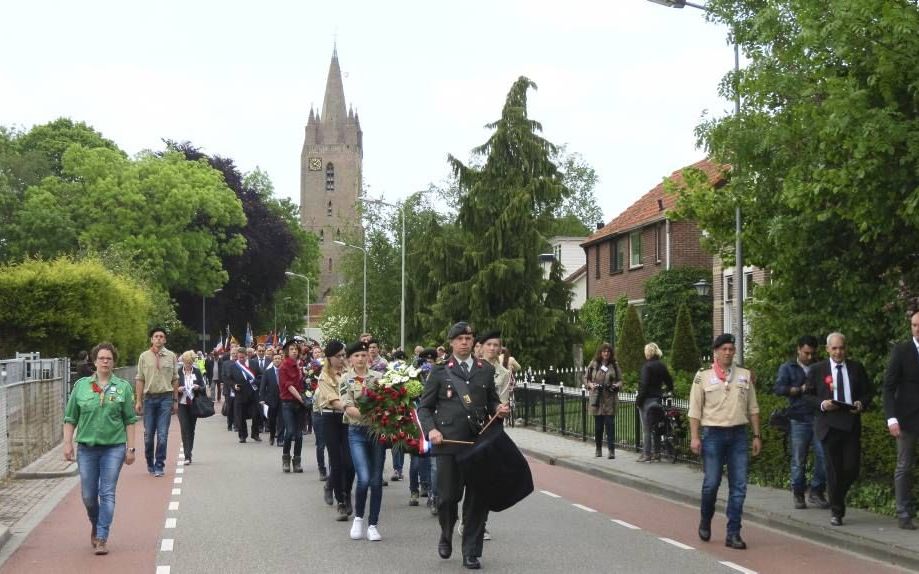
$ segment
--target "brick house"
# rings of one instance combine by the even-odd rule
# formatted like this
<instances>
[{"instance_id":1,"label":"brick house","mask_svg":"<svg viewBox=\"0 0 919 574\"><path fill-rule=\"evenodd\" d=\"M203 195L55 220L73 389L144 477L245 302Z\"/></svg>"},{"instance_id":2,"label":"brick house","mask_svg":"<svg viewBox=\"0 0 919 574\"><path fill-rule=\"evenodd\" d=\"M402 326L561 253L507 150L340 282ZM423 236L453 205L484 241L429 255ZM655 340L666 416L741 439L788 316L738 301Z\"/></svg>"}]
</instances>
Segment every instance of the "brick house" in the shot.
<instances>
[{"instance_id":1,"label":"brick house","mask_svg":"<svg viewBox=\"0 0 919 574\"><path fill-rule=\"evenodd\" d=\"M581 245L587 257L586 282L586 297L602 297L611 303L624 294L632 305L644 304L644 283L661 271L677 267L698 267L713 268L713 257L703 249L700 243L702 232L692 221L672 221L667 214L676 202L675 196L665 193L663 182L656 186L607 224L588 237ZM707 174L710 183L717 187L724 184L724 167L707 160L703 160L686 167L698 168ZM670 179L679 184L682 180L682 168L673 173Z\"/></svg>"}]
</instances>

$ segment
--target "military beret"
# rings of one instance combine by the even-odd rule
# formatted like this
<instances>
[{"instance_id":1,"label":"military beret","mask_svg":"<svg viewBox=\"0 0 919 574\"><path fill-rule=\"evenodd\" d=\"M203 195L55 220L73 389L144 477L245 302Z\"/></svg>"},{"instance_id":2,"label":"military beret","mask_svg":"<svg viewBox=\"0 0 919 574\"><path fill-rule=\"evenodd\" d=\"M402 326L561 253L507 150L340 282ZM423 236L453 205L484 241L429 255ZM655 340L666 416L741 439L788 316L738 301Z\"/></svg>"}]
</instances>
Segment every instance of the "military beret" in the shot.
<instances>
[{"instance_id":1,"label":"military beret","mask_svg":"<svg viewBox=\"0 0 919 574\"><path fill-rule=\"evenodd\" d=\"M466 322L462 321L453 325L448 332L448 339L452 340L461 335L473 335L472 327Z\"/></svg>"},{"instance_id":2,"label":"military beret","mask_svg":"<svg viewBox=\"0 0 919 574\"><path fill-rule=\"evenodd\" d=\"M500 331L496 329L486 331L479 336L477 340L479 343L483 344L487 341L491 339L500 339L501 335Z\"/></svg>"},{"instance_id":3,"label":"military beret","mask_svg":"<svg viewBox=\"0 0 919 574\"><path fill-rule=\"evenodd\" d=\"M346 353L347 357L351 357L354 354L360 352L368 352L369 344L359 340L351 343L347 345L346 349Z\"/></svg>"},{"instance_id":4,"label":"military beret","mask_svg":"<svg viewBox=\"0 0 919 574\"><path fill-rule=\"evenodd\" d=\"M333 339L326 343L324 350L324 355L327 357L332 357L336 355L340 352L345 348L344 344L340 341Z\"/></svg>"},{"instance_id":5,"label":"military beret","mask_svg":"<svg viewBox=\"0 0 919 574\"><path fill-rule=\"evenodd\" d=\"M735 344L735 339L734 335L728 333L724 333L715 338L713 344L712 348L717 349L724 345L729 343L733 345Z\"/></svg>"},{"instance_id":6,"label":"military beret","mask_svg":"<svg viewBox=\"0 0 919 574\"><path fill-rule=\"evenodd\" d=\"M436 349L430 347L425 349L419 354L419 358L434 360L437 358L437 353Z\"/></svg>"}]
</instances>

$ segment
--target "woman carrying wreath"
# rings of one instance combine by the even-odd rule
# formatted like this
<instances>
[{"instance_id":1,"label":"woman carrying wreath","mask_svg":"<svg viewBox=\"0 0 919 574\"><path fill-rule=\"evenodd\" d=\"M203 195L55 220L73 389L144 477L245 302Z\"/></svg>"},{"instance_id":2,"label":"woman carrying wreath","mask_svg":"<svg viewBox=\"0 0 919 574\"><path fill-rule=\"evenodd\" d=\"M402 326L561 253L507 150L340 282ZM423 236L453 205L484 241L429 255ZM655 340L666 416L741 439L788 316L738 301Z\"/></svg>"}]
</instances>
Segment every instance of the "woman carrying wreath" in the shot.
<instances>
[{"instance_id":1,"label":"woman carrying wreath","mask_svg":"<svg viewBox=\"0 0 919 574\"><path fill-rule=\"evenodd\" d=\"M357 478L357 484L355 492L354 517L350 533L351 539L357 540L364 537L365 511L368 489L370 493L370 502L369 515L366 521L367 525L366 538L371 541L380 541L381 537L378 530L378 522L382 499L383 469L386 456L385 446L379 441L370 428L368 418L362 414L357 405L357 398L380 377L379 373L369 369L369 358L368 345L359 340L347 346L347 355L350 360L351 368L343 377L343 392L341 397L344 408L344 419L348 426L348 439L351 455Z\"/></svg>"}]
</instances>

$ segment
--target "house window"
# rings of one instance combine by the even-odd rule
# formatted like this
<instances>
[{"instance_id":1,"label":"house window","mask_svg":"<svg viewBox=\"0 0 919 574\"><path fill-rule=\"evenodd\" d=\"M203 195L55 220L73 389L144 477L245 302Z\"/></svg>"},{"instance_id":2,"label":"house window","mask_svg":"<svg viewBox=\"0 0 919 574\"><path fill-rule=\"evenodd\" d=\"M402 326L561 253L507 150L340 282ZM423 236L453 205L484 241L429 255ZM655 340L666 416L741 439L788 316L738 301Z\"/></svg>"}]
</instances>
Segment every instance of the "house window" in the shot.
<instances>
[{"instance_id":1,"label":"house window","mask_svg":"<svg viewBox=\"0 0 919 574\"><path fill-rule=\"evenodd\" d=\"M332 260L331 256L328 260L328 271L331 272L333 267Z\"/></svg>"},{"instance_id":2,"label":"house window","mask_svg":"<svg viewBox=\"0 0 919 574\"><path fill-rule=\"evenodd\" d=\"M335 184L334 168L333 163L329 162L326 167L326 192L334 192Z\"/></svg>"},{"instance_id":3,"label":"house window","mask_svg":"<svg viewBox=\"0 0 919 574\"><path fill-rule=\"evenodd\" d=\"M340 228L336 229L336 240L340 240L341 239Z\"/></svg>"},{"instance_id":4,"label":"house window","mask_svg":"<svg viewBox=\"0 0 919 574\"><path fill-rule=\"evenodd\" d=\"M327 216L332 216L332 203L333 202L329 201L327 207Z\"/></svg>"},{"instance_id":5,"label":"house window","mask_svg":"<svg viewBox=\"0 0 919 574\"><path fill-rule=\"evenodd\" d=\"M621 272L623 270L625 258L625 241L621 238L612 241L609 243L610 247L610 265L609 270L610 274Z\"/></svg>"},{"instance_id":6,"label":"house window","mask_svg":"<svg viewBox=\"0 0 919 574\"><path fill-rule=\"evenodd\" d=\"M320 230L319 237L319 242L322 243L324 242L324 230Z\"/></svg>"},{"instance_id":7,"label":"house window","mask_svg":"<svg viewBox=\"0 0 919 574\"><path fill-rule=\"evenodd\" d=\"M637 267L642 265L642 250L641 231L636 231L629 234L630 252L630 267Z\"/></svg>"},{"instance_id":8,"label":"house window","mask_svg":"<svg viewBox=\"0 0 919 574\"><path fill-rule=\"evenodd\" d=\"M744 296L745 301L753 296L755 289L755 284L753 280L753 272L745 273Z\"/></svg>"},{"instance_id":9,"label":"house window","mask_svg":"<svg viewBox=\"0 0 919 574\"><path fill-rule=\"evenodd\" d=\"M728 302L733 301L734 287L734 280L733 276L727 276L725 279L725 301Z\"/></svg>"},{"instance_id":10,"label":"house window","mask_svg":"<svg viewBox=\"0 0 919 574\"><path fill-rule=\"evenodd\" d=\"M595 260L595 278L598 279L600 278L600 248L599 244L594 246Z\"/></svg>"},{"instance_id":11,"label":"house window","mask_svg":"<svg viewBox=\"0 0 919 574\"><path fill-rule=\"evenodd\" d=\"M657 264L661 263L664 248L663 244L666 233L665 223L661 223L655 227L655 261Z\"/></svg>"},{"instance_id":12,"label":"house window","mask_svg":"<svg viewBox=\"0 0 919 574\"><path fill-rule=\"evenodd\" d=\"M555 257L557 261L561 262L562 252L562 248L560 244L556 244L553 249Z\"/></svg>"}]
</instances>

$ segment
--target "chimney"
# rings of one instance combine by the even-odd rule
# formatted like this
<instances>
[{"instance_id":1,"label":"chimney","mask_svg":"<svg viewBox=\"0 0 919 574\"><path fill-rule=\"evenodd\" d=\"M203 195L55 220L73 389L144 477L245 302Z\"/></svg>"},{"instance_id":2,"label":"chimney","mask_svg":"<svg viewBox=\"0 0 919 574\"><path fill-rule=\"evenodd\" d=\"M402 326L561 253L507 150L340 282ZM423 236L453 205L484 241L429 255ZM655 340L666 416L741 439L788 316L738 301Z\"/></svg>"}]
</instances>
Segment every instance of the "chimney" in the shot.
<instances>
[{"instance_id":1,"label":"chimney","mask_svg":"<svg viewBox=\"0 0 919 574\"><path fill-rule=\"evenodd\" d=\"M597 222L596 225L596 230L600 230L606 225L602 222Z\"/></svg>"},{"instance_id":2,"label":"chimney","mask_svg":"<svg viewBox=\"0 0 919 574\"><path fill-rule=\"evenodd\" d=\"M657 202L658 207L659 211L663 211L664 209L663 199L658 199Z\"/></svg>"}]
</instances>

